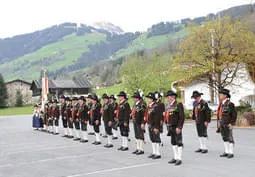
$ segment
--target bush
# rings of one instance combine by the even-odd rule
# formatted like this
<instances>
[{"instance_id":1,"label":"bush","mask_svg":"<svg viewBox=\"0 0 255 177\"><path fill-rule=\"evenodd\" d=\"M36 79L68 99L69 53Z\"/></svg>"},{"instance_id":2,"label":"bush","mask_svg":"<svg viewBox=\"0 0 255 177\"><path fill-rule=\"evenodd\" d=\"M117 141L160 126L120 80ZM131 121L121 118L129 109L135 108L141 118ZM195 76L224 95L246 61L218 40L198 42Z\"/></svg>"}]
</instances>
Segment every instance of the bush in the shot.
<instances>
[{"instance_id":1,"label":"bush","mask_svg":"<svg viewBox=\"0 0 255 177\"><path fill-rule=\"evenodd\" d=\"M2 108L6 107L7 103L8 94L7 93L7 89L3 78L0 72L0 108Z\"/></svg>"},{"instance_id":2,"label":"bush","mask_svg":"<svg viewBox=\"0 0 255 177\"><path fill-rule=\"evenodd\" d=\"M186 110L184 111L185 117L185 119L191 119L192 110Z\"/></svg>"},{"instance_id":3,"label":"bush","mask_svg":"<svg viewBox=\"0 0 255 177\"><path fill-rule=\"evenodd\" d=\"M243 113L243 117L246 121L247 120L248 125L251 126L255 125L255 112L253 111L248 111L250 112L245 112Z\"/></svg>"},{"instance_id":4,"label":"bush","mask_svg":"<svg viewBox=\"0 0 255 177\"><path fill-rule=\"evenodd\" d=\"M236 111L242 113L252 111L252 107L249 105L239 105L241 106L236 106Z\"/></svg>"}]
</instances>

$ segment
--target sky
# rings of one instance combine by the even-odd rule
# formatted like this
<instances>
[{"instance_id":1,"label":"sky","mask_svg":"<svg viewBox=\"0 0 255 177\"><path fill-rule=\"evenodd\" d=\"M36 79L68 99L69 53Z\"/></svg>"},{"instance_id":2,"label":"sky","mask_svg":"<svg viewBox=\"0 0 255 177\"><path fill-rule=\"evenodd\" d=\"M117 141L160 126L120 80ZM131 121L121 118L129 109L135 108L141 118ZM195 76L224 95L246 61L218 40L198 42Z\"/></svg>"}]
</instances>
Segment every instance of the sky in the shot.
<instances>
[{"instance_id":1,"label":"sky","mask_svg":"<svg viewBox=\"0 0 255 177\"><path fill-rule=\"evenodd\" d=\"M174 21L186 18L193 18L206 15L209 13L214 13L234 6L251 3L253 0L0 0L0 21L1 25L0 30L0 38L13 37L11 36L37 31L58 24L66 22L70 22L88 24L90 25L96 22L110 22L122 28L126 32L145 31L154 24L164 21Z\"/></svg>"}]
</instances>

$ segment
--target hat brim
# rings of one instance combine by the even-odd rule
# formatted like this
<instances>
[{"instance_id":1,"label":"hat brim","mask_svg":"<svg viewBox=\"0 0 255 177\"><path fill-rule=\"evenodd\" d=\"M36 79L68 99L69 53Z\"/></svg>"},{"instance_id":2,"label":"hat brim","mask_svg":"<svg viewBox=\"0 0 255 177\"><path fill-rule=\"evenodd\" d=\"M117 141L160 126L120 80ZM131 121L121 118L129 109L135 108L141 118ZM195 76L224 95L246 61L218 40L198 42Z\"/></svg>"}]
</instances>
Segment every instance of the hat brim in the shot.
<instances>
[{"instance_id":1,"label":"hat brim","mask_svg":"<svg viewBox=\"0 0 255 177\"><path fill-rule=\"evenodd\" d=\"M177 97L177 94L168 94L170 95L166 95L166 97L170 96L174 96Z\"/></svg>"},{"instance_id":2,"label":"hat brim","mask_svg":"<svg viewBox=\"0 0 255 177\"><path fill-rule=\"evenodd\" d=\"M202 95L204 94L202 93L194 95L192 95L191 98L196 98L201 96Z\"/></svg>"},{"instance_id":3,"label":"hat brim","mask_svg":"<svg viewBox=\"0 0 255 177\"><path fill-rule=\"evenodd\" d=\"M155 100L157 99L150 96L144 96L147 98L154 100Z\"/></svg>"},{"instance_id":4,"label":"hat brim","mask_svg":"<svg viewBox=\"0 0 255 177\"><path fill-rule=\"evenodd\" d=\"M221 92L220 90L219 94L221 94L225 95L229 98L231 98L231 95L229 93Z\"/></svg>"},{"instance_id":5,"label":"hat brim","mask_svg":"<svg viewBox=\"0 0 255 177\"><path fill-rule=\"evenodd\" d=\"M126 97L126 95L118 94L120 95L116 95L119 97Z\"/></svg>"}]
</instances>

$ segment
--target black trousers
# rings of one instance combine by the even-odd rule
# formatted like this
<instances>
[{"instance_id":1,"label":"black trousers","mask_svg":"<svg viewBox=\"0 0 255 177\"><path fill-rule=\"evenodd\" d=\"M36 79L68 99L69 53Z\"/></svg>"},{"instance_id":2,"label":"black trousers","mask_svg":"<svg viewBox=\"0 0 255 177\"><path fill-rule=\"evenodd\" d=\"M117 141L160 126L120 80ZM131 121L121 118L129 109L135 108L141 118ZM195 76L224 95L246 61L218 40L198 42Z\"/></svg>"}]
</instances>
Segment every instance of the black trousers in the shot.
<instances>
[{"instance_id":1,"label":"black trousers","mask_svg":"<svg viewBox=\"0 0 255 177\"><path fill-rule=\"evenodd\" d=\"M91 125L92 127L93 123L93 122L91 118L89 118L89 125Z\"/></svg>"},{"instance_id":2,"label":"black trousers","mask_svg":"<svg viewBox=\"0 0 255 177\"><path fill-rule=\"evenodd\" d=\"M148 130L150 139L152 143L161 143L160 132L159 132L156 134L153 129L153 128L149 126Z\"/></svg>"},{"instance_id":3,"label":"black trousers","mask_svg":"<svg viewBox=\"0 0 255 177\"><path fill-rule=\"evenodd\" d=\"M200 123L202 124L196 124L196 126L198 137L208 137L207 132L207 127L203 124L205 123Z\"/></svg>"},{"instance_id":4,"label":"black trousers","mask_svg":"<svg viewBox=\"0 0 255 177\"><path fill-rule=\"evenodd\" d=\"M83 131L87 131L87 122L86 124L85 120L81 120L80 123L82 132Z\"/></svg>"},{"instance_id":5,"label":"black trousers","mask_svg":"<svg viewBox=\"0 0 255 177\"><path fill-rule=\"evenodd\" d=\"M114 119L112 126L113 129L116 130L117 130L119 125L118 121L115 121Z\"/></svg>"},{"instance_id":6,"label":"black trousers","mask_svg":"<svg viewBox=\"0 0 255 177\"><path fill-rule=\"evenodd\" d=\"M62 123L64 128L67 128L67 123L68 125L67 121L68 122L66 117L62 117Z\"/></svg>"},{"instance_id":7,"label":"black trousers","mask_svg":"<svg viewBox=\"0 0 255 177\"><path fill-rule=\"evenodd\" d=\"M48 119L48 124L49 126L53 126L53 124L54 120L51 118Z\"/></svg>"},{"instance_id":8,"label":"black trousers","mask_svg":"<svg viewBox=\"0 0 255 177\"><path fill-rule=\"evenodd\" d=\"M160 133L163 133L164 129L163 128L163 124L161 124L160 127Z\"/></svg>"},{"instance_id":9,"label":"black trousers","mask_svg":"<svg viewBox=\"0 0 255 177\"><path fill-rule=\"evenodd\" d=\"M43 124L48 125L48 117L46 115L43 119Z\"/></svg>"},{"instance_id":10,"label":"black trousers","mask_svg":"<svg viewBox=\"0 0 255 177\"><path fill-rule=\"evenodd\" d=\"M121 123L119 124L121 136L128 137L129 135L129 124L126 126L124 126L124 123Z\"/></svg>"},{"instance_id":11,"label":"black trousers","mask_svg":"<svg viewBox=\"0 0 255 177\"><path fill-rule=\"evenodd\" d=\"M134 128L135 138L137 139L144 140L144 131L141 127L141 124L135 123L133 124Z\"/></svg>"},{"instance_id":12,"label":"black trousers","mask_svg":"<svg viewBox=\"0 0 255 177\"><path fill-rule=\"evenodd\" d=\"M229 125L221 125L220 128L221 135L224 142L234 143L233 132L234 131L227 126Z\"/></svg>"},{"instance_id":13,"label":"black trousers","mask_svg":"<svg viewBox=\"0 0 255 177\"><path fill-rule=\"evenodd\" d=\"M73 119L72 118L68 118L68 128L74 129L73 128Z\"/></svg>"},{"instance_id":14,"label":"black trousers","mask_svg":"<svg viewBox=\"0 0 255 177\"><path fill-rule=\"evenodd\" d=\"M108 126L110 125L108 123L110 122L104 122L105 131L107 134L108 135L112 135L113 134L112 131L112 126Z\"/></svg>"},{"instance_id":15,"label":"black trousers","mask_svg":"<svg viewBox=\"0 0 255 177\"><path fill-rule=\"evenodd\" d=\"M96 125L95 122L93 126L95 133L99 133L100 131L100 124Z\"/></svg>"},{"instance_id":16,"label":"black trousers","mask_svg":"<svg viewBox=\"0 0 255 177\"><path fill-rule=\"evenodd\" d=\"M183 145L182 136L182 132L178 134L176 132L176 128L178 127L174 126L170 126L168 127L169 131L169 135L171 136L171 143L173 146L176 145L180 147L184 146Z\"/></svg>"},{"instance_id":17,"label":"black trousers","mask_svg":"<svg viewBox=\"0 0 255 177\"><path fill-rule=\"evenodd\" d=\"M74 125L75 129L80 130L80 122L78 118L77 117L74 121Z\"/></svg>"}]
</instances>

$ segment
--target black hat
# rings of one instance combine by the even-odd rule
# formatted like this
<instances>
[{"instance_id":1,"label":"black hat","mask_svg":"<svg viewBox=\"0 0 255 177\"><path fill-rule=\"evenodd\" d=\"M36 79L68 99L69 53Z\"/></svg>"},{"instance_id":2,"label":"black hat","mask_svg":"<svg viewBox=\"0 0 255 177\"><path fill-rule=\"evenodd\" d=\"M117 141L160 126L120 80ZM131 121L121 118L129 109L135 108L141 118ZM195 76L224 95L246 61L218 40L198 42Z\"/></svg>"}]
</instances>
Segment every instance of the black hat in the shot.
<instances>
[{"instance_id":1,"label":"black hat","mask_svg":"<svg viewBox=\"0 0 255 177\"><path fill-rule=\"evenodd\" d=\"M39 107L38 104L34 104L34 107Z\"/></svg>"},{"instance_id":2,"label":"black hat","mask_svg":"<svg viewBox=\"0 0 255 177\"><path fill-rule=\"evenodd\" d=\"M170 96L174 96L177 97L177 93L173 92L175 91L170 90L168 91L167 92L166 97Z\"/></svg>"},{"instance_id":3,"label":"black hat","mask_svg":"<svg viewBox=\"0 0 255 177\"><path fill-rule=\"evenodd\" d=\"M63 99L65 99L65 97L66 96L62 95L58 98Z\"/></svg>"},{"instance_id":4,"label":"black hat","mask_svg":"<svg viewBox=\"0 0 255 177\"><path fill-rule=\"evenodd\" d=\"M102 97L102 99L109 99L109 97L105 92Z\"/></svg>"},{"instance_id":5,"label":"black hat","mask_svg":"<svg viewBox=\"0 0 255 177\"><path fill-rule=\"evenodd\" d=\"M86 101L85 97L84 96L80 96L79 99L80 100Z\"/></svg>"},{"instance_id":6,"label":"black hat","mask_svg":"<svg viewBox=\"0 0 255 177\"><path fill-rule=\"evenodd\" d=\"M90 92L87 97L87 98L92 99L92 94Z\"/></svg>"},{"instance_id":7,"label":"black hat","mask_svg":"<svg viewBox=\"0 0 255 177\"><path fill-rule=\"evenodd\" d=\"M58 103L57 99L54 99L53 103Z\"/></svg>"},{"instance_id":8,"label":"black hat","mask_svg":"<svg viewBox=\"0 0 255 177\"><path fill-rule=\"evenodd\" d=\"M116 99L115 95L110 95L110 97L108 98L115 100L116 100Z\"/></svg>"},{"instance_id":9,"label":"black hat","mask_svg":"<svg viewBox=\"0 0 255 177\"><path fill-rule=\"evenodd\" d=\"M65 101L70 101L72 100L68 97L65 97Z\"/></svg>"},{"instance_id":10,"label":"black hat","mask_svg":"<svg viewBox=\"0 0 255 177\"><path fill-rule=\"evenodd\" d=\"M163 95L161 95L163 94L157 91L155 91L154 95L155 93L155 98L158 99L158 98L162 98Z\"/></svg>"},{"instance_id":11,"label":"black hat","mask_svg":"<svg viewBox=\"0 0 255 177\"><path fill-rule=\"evenodd\" d=\"M122 97L127 98L127 94L123 91L119 91L121 92L117 95L119 97L124 96Z\"/></svg>"},{"instance_id":12,"label":"black hat","mask_svg":"<svg viewBox=\"0 0 255 177\"><path fill-rule=\"evenodd\" d=\"M147 96L146 94L146 98L150 98L151 99L156 100L155 95L154 93L150 92L150 94L149 92Z\"/></svg>"},{"instance_id":13,"label":"black hat","mask_svg":"<svg viewBox=\"0 0 255 177\"><path fill-rule=\"evenodd\" d=\"M201 96L202 95L204 94L197 91L193 91L191 98L196 98Z\"/></svg>"},{"instance_id":14,"label":"black hat","mask_svg":"<svg viewBox=\"0 0 255 177\"><path fill-rule=\"evenodd\" d=\"M139 92L135 92L132 97L132 98L136 98L141 99L141 96Z\"/></svg>"},{"instance_id":15,"label":"black hat","mask_svg":"<svg viewBox=\"0 0 255 177\"><path fill-rule=\"evenodd\" d=\"M227 96L229 99L231 97L230 92L230 90L226 89L225 90L224 88L220 90L219 93L219 94L223 94Z\"/></svg>"},{"instance_id":16,"label":"black hat","mask_svg":"<svg viewBox=\"0 0 255 177\"><path fill-rule=\"evenodd\" d=\"M53 103L52 100L49 100L48 103Z\"/></svg>"},{"instance_id":17,"label":"black hat","mask_svg":"<svg viewBox=\"0 0 255 177\"><path fill-rule=\"evenodd\" d=\"M77 101L79 99L77 97L73 97L72 100L73 101Z\"/></svg>"},{"instance_id":18,"label":"black hat","mask_svg":"<svg viewBox=\"0 0 255 177\"><path fill-rule=\"evenodd\" d=\"M95 94L93 94L91 99L97 101L98 101L98 96Z\"/></svg>"}]
</instances>

